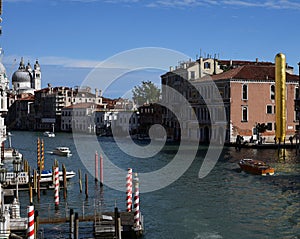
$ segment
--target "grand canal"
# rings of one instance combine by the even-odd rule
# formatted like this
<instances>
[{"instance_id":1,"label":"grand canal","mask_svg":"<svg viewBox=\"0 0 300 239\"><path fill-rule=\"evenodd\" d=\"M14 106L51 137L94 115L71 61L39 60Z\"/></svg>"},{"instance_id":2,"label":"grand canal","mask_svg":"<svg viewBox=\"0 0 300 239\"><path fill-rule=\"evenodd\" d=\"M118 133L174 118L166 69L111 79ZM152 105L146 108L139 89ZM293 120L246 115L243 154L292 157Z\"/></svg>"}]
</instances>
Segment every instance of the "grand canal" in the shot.
<instances>
[{"instance_id":1,"label":"grand canal","mask_svg":"<svg viewBox=\"0 0 300 239\"><path fill-rule=\"evenodd\" d=\"M232 239L239 238L300 238L300 167L299 159L291 149L286 150L284 159L276 150L267 150L243 149L237 153L234 148L224 148L223 152L216 165L206 178L199 179L198 172L208 147L200 146L197 156L187 171L177 181L162 189L140 195L140 209L144 216L145 230L144 239L177 238L227 238ZM44 138L40 132L20 132L12 132L12 143L15 148L19 149L32 167L36 167L36 142L38 137L43 138L45 143L45 152L50 151L58 146L68 146L73 154L69 159L45 153L45 162L46 168L51 168L55 158L60 164L65 164L68 170L73 170L77 172L80 168L83 174L89 173L89 195L87 199L84 193L79 193L78 175L69 182L67 200L61 198L59 211L54 211L53 191L49 190L42 194L40 204L35 197L35 207L39 212L40 218L65 216L68 212L68 208L72 208L80 214L93 214L95 210L112 211L115 203L121 210L125 210L125 192L118 191L105 186L100 190L99 184L95 184L92 174L87 171L78 154L71 134L57 133L56 138ZM97 138L106 154L114 159L114 163L125 170L130 167L139 172L142 171L146 172L158 169L169 163L176 152L176 145L168 145L156 155L150 158L136 159L127 155L120 150L112 138ZM262 159L269 162L276 170L276 175L264 177L251 175L239 171L237 163L240 158L251 158ZM41 225L41 233L46 238L68 238L68 224L60 225ZM80 224L80 238L92 238L92 229L91 224ZM22 213L24 217L28 203L28 192L20 191L20 197ZM126 183L124 177L124 190ZM91 163L95 159L91 158Z\"/></svg>"}]
</instances>

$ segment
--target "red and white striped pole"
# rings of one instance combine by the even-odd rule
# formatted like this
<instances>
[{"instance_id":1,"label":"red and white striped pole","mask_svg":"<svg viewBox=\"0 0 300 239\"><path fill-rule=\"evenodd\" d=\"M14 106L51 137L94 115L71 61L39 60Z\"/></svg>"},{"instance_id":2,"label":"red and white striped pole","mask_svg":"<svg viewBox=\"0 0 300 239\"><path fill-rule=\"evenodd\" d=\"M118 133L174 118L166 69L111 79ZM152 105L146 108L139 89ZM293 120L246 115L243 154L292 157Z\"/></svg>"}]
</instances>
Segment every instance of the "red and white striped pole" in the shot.
<instances>
[{"instance_id":1,"label":"red and white striped pole","mask_svg":"<svg viewBox=\"0 0 300 239\"><path fill-rule=\"evenodd\" d=\"M96 150L95 155L95 182L98 182L98 154Z\"/></svg>"},{"instance_id":2,"label":"red and white striped pole","mask_svg":"<svg viewBox=\"0 0 300 239\"><path fill-rule=\"evenodd\" d=\"M58 207L59 205L59 167L55 167L55 190L54 188L55 192L54 198L55 202L55 207Z\"/></svg>"},{"instance_id":3,"label":"red and white striped pole","mask_svg":"<svg viewBox=\"0 0 300 239\"><path fill-rule=\"evenodd\" d=\"M139 174L135 173L135 177L134 179L135 185L134 202L134 230L137 231L141 230L140 212L139 205L139 182L138 175Z\"/></svg>"},{"instance_id":4,"label":"red and white striped pole","mask_svg":"<svg viewBox=\"0 0 300 239\"><path fill-rule=\"evenodd\" d=\"M105 185L103 184L104 180L103 177L104 179L103 170L103 158L101 153L100 156L100 186L101 186Z\"/></svg>"},{"instance_id":5,"label":"red and white striped pole","mask_svg":"<svg viewBox=\"0 0 300 239\"><path fill-rule=\"evenodd\" d=\"M27 207L28 221L27 238L28 239L34 239L35 232L34 223L34 207L35 206L31 205Z\"/></svg>"},{"instance_id":6,"label":"red and white striped pole","mask_svg":"<svg viewBox=\"0 0 300 239\"><path fill-rule=\"evenodd\" d=\"M132 185L133 187L132 182L132 168L128 168L128 173L126 179L126 196L127 208L127 212L131 212L132 208Z\"/></svg>"}]
</instances>

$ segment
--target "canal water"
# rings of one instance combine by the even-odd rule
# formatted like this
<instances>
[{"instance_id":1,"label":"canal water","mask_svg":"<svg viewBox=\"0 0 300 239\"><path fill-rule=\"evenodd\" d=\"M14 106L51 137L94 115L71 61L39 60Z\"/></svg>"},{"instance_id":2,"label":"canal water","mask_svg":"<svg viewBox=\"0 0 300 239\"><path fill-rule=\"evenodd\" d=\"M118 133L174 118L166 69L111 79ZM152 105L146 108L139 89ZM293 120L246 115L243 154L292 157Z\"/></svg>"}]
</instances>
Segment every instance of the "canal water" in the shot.
<instances>
[{"instance_id":1,"label":"canal water","mask_svg":"<svg viewBox=\"0 0 300 239\"><path fill-rule=\"evenodd\" d=\"M156 191L140 194L140 208L144 217L145 239L177 239L189 238L193 239L226 238L230 239L263 238L300 238L300 163L295 151L288 149L283 153L272 149L242 149L237 153L234 148L224 148L220 158L211 172L204 178L199 178L198 173L208 148L200 145L198 152L192 164L184 174L173 183L166 187ZM125 192L112 189L106 186L100 189L99 184L95 184L92 172L87 171L76 150L72 134L57 133L55 138L46 138L37 132L26 132L14 131L12 135L12 145L19 150L28 161L32 167L36 167L36 142L38 137L43 138L45 145L45 167L50 169L56 158L60 164L65 164L68 170L80 171L89 175L89 194L87 199L84 192L79 193L78 174L69 182L67 199L63 200L61 191L60 207L58 211L54 210L53 190L42 192L40 204L35 198L35 207L39 212L40 218L51 217L63 217L68 214L68 210L72 208L81 215L92 215L97 210L112 211L116 204L120 210L125 211ZM113 139L104 137L98 139L106 155L114 159L114 163L125 170L131 166L134 171L145 172L157 170L171 162L177 151L177 146L170 144L165 147L155 156L148 158L134 158L123 153ZM276 172L274 176L254 176L240 171L237 163L242 158L252 158L265 160L275 168ZM41 225L40 233L46 238L68 238L68 224L59 225ZM58 146L66 146L70 148L73 155L67 158L52 155L47 153ZM92 238L92 223L80 224L80 238ZM26 216L26 208L28 204L28 192L20 191L20 197L22 212L22 216ZM83 135L83 142L90 139ZM94 162L94 158L90 158L90 163ZM124 190L126 182L124 177Z\"/></svg>"}]
</instances>

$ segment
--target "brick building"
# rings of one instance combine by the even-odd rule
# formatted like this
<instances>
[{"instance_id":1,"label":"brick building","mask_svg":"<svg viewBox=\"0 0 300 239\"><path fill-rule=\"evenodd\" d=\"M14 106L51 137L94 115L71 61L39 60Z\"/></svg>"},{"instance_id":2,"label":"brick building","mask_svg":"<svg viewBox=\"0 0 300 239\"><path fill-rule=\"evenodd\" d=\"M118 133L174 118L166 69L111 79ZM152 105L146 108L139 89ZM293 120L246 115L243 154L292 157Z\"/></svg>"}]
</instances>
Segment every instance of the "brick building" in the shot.
<instances>
[{"instance_id":1,"label":"brick building","mask_svg":"<svg viewBox=\"0 0 300 239\"><path fill-rule=\"evenodd\" d=\"M195 78L189 77L189 64L168 72L161 76L162 82L162 102L169 106L163 115L163 121L169 127L174 129L169 132L173 132L172 138L180 134L183 138L191 140L198 140L201 142L207 142L211 140L218 140L220 130L217 125L226 124L226 142L234 142L237 135L243 135L245 140L250 140L251 136L255 138L255 129L257 124L265 123L268 127L266 132L261 136L267 140L274 142L275 132L275 64L270 62L246 61L212 61L204 67L208 67L221 70L206 74L202 77ZM293 68L287 65L286 78L287 97L286 101L287 109L287 129L286 127L287 138L296 133L298 122L294 108L294 101L298 96L298 76L293 74ZM183 101L178 100L178 94L182 95L188 102L189 106L183 106ZM176 119L172 113L172 109L181 119ZM222 102L217 101L217 95L221 96ZM191 118L192 112L197 116L193 119ZM194 64L190 63L190 66L194 68ZM203 70L199 68L199 73ZM206 106L208 102L210 107ZM202 74L196 73L197 76ZM175 91L170 90L171 87Z\"/></svg>"}]
</instances>

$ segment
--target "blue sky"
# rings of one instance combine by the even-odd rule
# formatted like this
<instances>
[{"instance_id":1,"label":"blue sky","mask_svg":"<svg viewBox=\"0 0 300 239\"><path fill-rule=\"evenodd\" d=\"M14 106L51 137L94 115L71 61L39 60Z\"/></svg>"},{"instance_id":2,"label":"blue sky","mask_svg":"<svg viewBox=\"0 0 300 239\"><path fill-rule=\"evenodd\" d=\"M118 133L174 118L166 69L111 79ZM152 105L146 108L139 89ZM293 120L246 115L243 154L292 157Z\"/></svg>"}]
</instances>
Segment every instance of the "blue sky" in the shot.
<instances>
[{"instance_id":1,"label":"blue sky","mask_svg":"<svg viewBox=\"0 0 300 239\"><path fill-rule=\"evenodd\" d=\"M4 0L3 7L3 34L0 39L0 43L5 53L3 60L9 76L17 68L21 56L33 65L35 59L39 59L43 72L43 87L48 84L71 86L80 85L86 76L96 64L104 61L122 52L131 50L136 48L153 47L165 48L180 52L190 58L194 59L201 54L218 55L220 59L234 59L272 61L278 52L286 54L287 62L295 68L295 72L298 73L300 34L299 28L300 16L300 1L290 0L219 0L112 0ZM166 66L176 65L181 59L174 58L165 63ZM156 79L159 83L159 75L153 75ZM111 67L122 68L122 64ZM160 74L165 70L167 69L160 69ZM17 62L14 66L14 58Z\"/></svg>"}]
</instances>

